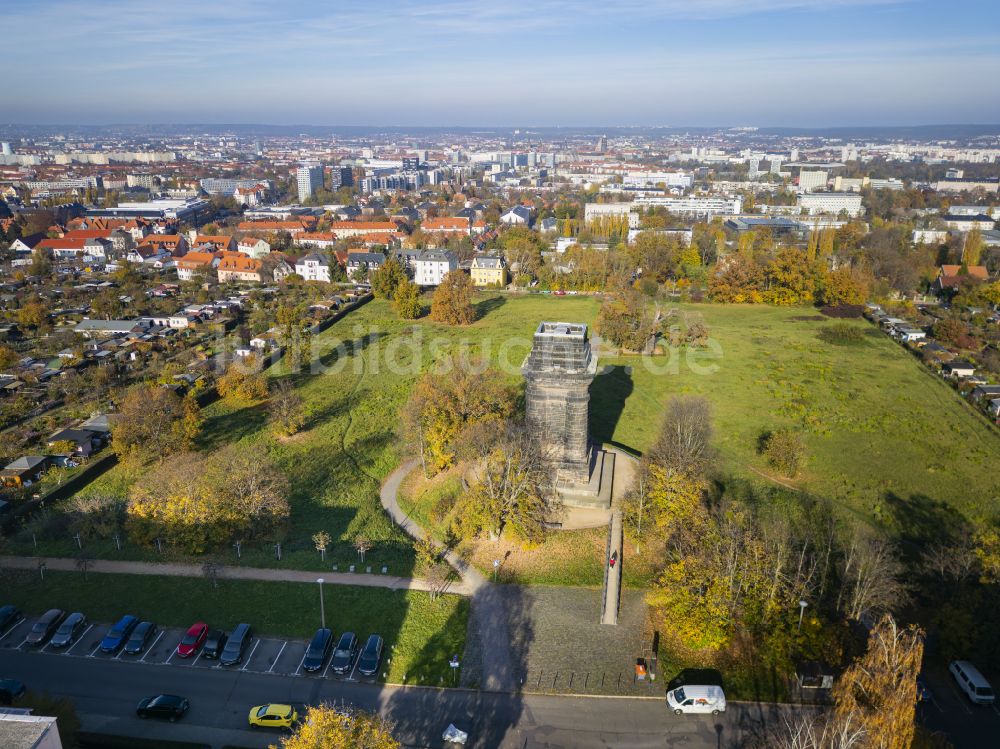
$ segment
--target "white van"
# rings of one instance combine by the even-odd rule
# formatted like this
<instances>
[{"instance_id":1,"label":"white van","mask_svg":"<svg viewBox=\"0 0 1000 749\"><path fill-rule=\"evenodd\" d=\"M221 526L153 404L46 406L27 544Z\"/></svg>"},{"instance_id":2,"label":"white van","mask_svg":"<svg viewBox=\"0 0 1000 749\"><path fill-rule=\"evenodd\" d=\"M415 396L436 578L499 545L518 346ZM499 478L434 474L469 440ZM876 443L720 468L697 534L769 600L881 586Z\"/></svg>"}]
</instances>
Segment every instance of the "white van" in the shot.
<instances>
[{"instance_id":1,"label":"white van","mask_svg":"<svg viewBox=\"0 0 1000 749\"><path fill-rule=\"evenodd\" d=\"M991 686L974 665L967 661L955 660L949 666L949 670L959 686L973 703L984 705L993 705L995 698L994 692Z\"/></svg>"},{"instance_id":2,"label":"white van","mask_svg":"<svg viewBox=\"0 0 1000 749\"><path fill-rule=\"evenodd\" d=\"M711 714L716 715L726 710L726 699L722 688L717 686L685 685L667 692L667 703L675 714Z\"/></svg>"}]
</instances>

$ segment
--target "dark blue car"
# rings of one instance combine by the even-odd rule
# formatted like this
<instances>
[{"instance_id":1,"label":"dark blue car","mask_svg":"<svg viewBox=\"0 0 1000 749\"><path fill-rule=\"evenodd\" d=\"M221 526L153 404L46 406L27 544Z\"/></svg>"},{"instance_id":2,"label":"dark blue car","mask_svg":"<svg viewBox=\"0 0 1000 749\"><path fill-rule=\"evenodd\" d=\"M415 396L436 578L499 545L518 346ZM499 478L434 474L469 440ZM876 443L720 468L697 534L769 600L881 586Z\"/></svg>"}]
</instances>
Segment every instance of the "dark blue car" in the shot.
<instances>
[{"instance_id":1,"label":"dark blue car","mask_svg":"<svg viewBox=\"0 0 1000 749\"><path fill-rule=\"evenodd\" d=\"M126 642L139 621L137 617L130 615L126 615L121 618L108 632L100 644L101 651L108 653L116 653Z\"/></svg>"}]
</instances>

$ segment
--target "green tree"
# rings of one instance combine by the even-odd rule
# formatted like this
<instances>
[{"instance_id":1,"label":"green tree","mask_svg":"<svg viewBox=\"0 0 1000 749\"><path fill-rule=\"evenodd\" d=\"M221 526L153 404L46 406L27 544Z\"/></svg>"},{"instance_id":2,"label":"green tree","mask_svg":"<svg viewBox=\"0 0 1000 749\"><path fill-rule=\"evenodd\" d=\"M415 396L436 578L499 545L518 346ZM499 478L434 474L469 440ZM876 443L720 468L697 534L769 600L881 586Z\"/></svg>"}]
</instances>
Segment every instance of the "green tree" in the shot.
<instances>
[{"instance_id":1,"label":"green tree","mask_svg":"<svg viewBox=\"0 0 1000 749\"><path fill-rule=\"evenodd\" d=\"M408 280L407 274L399 261L395 257L391 257L371 274L372 291L376 298L391 299L400 285Z\"/></svg>"},{"instance_id":2,"label":"green tree","mask_svg":"<svg viewBox=\"0 0 1000 749\"><path fill-rule=\"evenodd\" d=\"M393 295L393 307L396 312L401 318L410 320L419 318L423 308L421 300L421 292L418 285L408 280L404 280L399 283Z\"/></svg>"}]
</instances>

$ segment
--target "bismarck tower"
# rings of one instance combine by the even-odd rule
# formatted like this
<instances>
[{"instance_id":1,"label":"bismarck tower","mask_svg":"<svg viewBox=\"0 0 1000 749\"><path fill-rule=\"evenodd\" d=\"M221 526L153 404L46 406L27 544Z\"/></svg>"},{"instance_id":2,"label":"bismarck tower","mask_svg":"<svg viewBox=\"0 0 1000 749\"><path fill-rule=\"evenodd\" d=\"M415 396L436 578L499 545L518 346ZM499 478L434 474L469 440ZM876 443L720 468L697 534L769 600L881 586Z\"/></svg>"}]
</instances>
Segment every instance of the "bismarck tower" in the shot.
<instances>
[{"instance_id":1,"label":"bismarck tower","mask_svg":"<svg viewBox=\"0 0 1000 749\"><path fill-rule=\"evenodd\" d=\"M528 422L537 429L545 444L553 466L557 494L565 505L572 507L608 508L610 504L614 456L590 445L588 434L589 389L597 370L597 359L591 348L585 323L541 322L534 335L533 346L522 367L522 373L526 380L526 414Z\"/></svg>"}]
</instances>

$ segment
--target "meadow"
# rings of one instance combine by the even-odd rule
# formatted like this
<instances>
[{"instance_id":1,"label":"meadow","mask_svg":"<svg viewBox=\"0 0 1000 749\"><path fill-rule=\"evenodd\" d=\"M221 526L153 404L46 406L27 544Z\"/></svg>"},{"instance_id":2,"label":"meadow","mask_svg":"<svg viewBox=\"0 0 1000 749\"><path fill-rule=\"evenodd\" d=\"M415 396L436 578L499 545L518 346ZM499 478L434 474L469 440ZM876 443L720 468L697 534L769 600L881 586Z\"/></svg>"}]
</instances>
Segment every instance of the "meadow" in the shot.
<instances>
[{"instance_id":1,"label":"meadow","mask_svg":"<svg viewBox=\"0 0 1000 749\"><path fill-rule=\"evenodd\" d=\"M671 307L669 323L685 327L698 319L709 327L710 345L701 349L667 349L647 358L599 350L599 373L591 389L591 438L641 454L654 440L666 402L677 394L701 395L711 401L719 474L774 487L786 487L827 498L843 511L892 530L942 511L957 512L970 519L992 518L1000 501L1000 477L995 470L1000 444L996 431L907 352L862 320L849 322L865 332L860 342L847 346L824 341L819 333L832 322L809 308L688 304ZM233 441L276 462L290 477L292 514L280 564L271 542L244 549L242 563L323 569L331 564L360 563L352 541L361 534L375 542L365 562L403 576L413 571L412 547L379 507L378 487L407 449L398 439L399 413L419 372L440 365L461 349L473 360L483 355L520 382L519 367L529 349L533 331L540 320L595 322L600 301L591 297L493 294L477 297L478 321L463 329L399 320L384 301L376 301L356 310L313 340L318 364L307 373L291 374L279 363L268 372L272 378L290 377L309 408L306 429L289 439L277 439L267 427L265 403L238 407L221 400L209 406L199 448L206 451ZM548 567L529 557L510 581L599 584L603 541L584 531L576 540L552 542L584 551L587 563L569 575L559 561L567 552L546 555ZM801 431L808 449L805 467L794 480L773 475L757 448L761 434L781 427ZM85 490L124 493L138 469L119 465ZM152 558L155 551L127 548L120 552L107 540L90 542L89 554L125 558ZM40 542L39 553L74 555L76 543L68 540ZM321 529L334 538L324 565L309 539ZM410 487L403 493L418 515L430 511L417 500L426 487ZM22 537L14 550L31 554ZM235 552L225 550L225 563L233 564ZM634 582L649 578L643 569Z\"/></svg>"}]
</instances>

